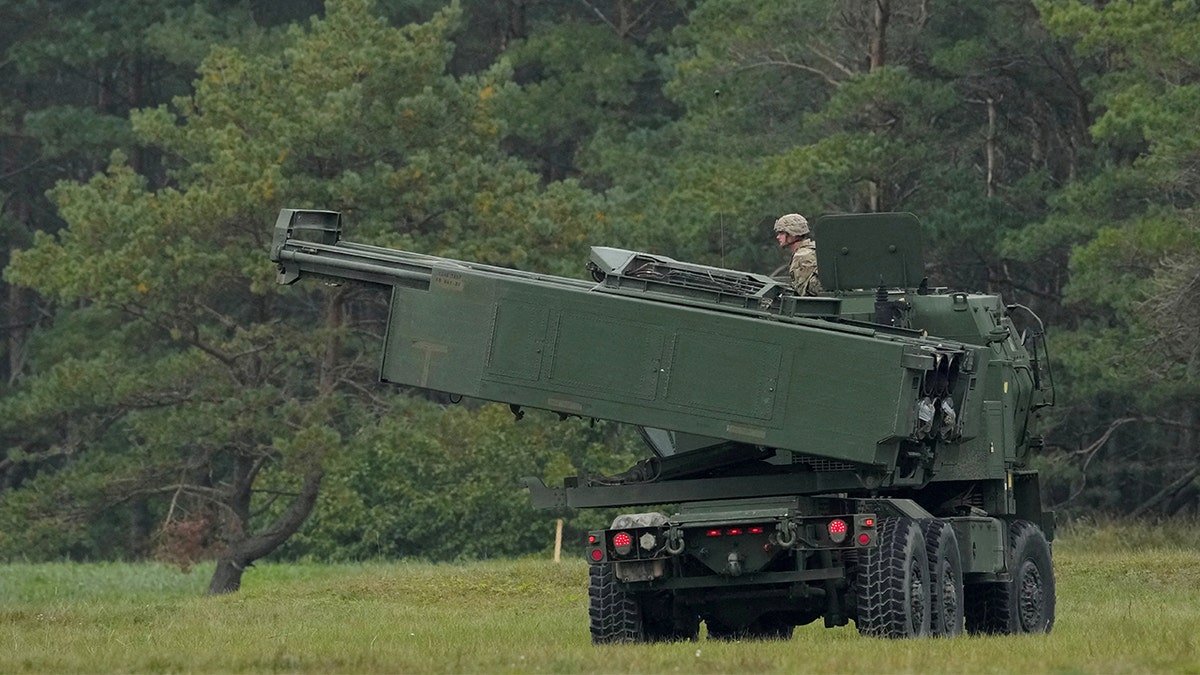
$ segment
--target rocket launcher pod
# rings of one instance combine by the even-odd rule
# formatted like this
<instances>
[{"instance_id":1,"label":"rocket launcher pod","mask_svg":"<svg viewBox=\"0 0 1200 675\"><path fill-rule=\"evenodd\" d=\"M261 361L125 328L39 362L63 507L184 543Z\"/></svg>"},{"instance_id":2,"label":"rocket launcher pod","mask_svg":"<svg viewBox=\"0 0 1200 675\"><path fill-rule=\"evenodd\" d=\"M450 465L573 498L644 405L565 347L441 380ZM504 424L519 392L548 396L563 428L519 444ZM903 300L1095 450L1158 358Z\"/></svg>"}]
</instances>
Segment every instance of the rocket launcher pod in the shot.
<instances>
[{"instance_id":1,"label":"rocket launcher pod","mask_svg":"<svg viewBox=\"0 0 1200 675\"><path fill-rule=\"evenodd\" d=\"M374 284L392 294L380 370L383 381L509 404L518 420L528 408L635 425L654 454L615 476L572 476L559 488L525 478L534 505L542 508L678 504L678 513L627 513L587 537L590 630L594 642L697 640L701 620L710 639L787 639L795 626L823 618L827 627L854 621L862 634L885 638L984 633L1045 633L1054 623L1053 513L1042 509L1036 472L1026 469L1027 454L1041 443L1028 429L1033 412L1053 403L1053 386L1041 322L1024 306L1004 306L997 296L931 288L923 276L919 222L908 213L825 216L812 224L824 295L798 298L786 281L634 251L595 247L586 263L589 281L549 276L343 241L337 212L284 209L276 222L271 253L285 285L306 276Z\"/></svg>"},{"instance_id":2,"label":"rocket launcher pod","mask_svg":"<svg viewBox=\"0 0 1200 675\"><path fill-rule=\"evenodd\" d=\"M920 282L919 236L913 216L898 214L826 218L814 224L824 257L818 260L832 292L829 297L797 298L786 283L765 276L681 262L660 255L595 247L587 264L591 281L549 276L342 241L339 213L284 209L275 224L271 258L279 264L281 284L310 275L390 286L391 302L381 370L381 380L561 414L636 424L656 455L621 477L583 477L564 494L529 481L536 504L581 506L685 501L709 495L715 486L694 481L724 477L721 495L754 496L921 485L939 476L957 477L964 463L1002 477L1012 452L996 455L990 434L1021 436L1035 394L1029 361L996 297L891 289ZM994 369L1003 342L1024 361L1024 370ZM925 325L946 330L951 338L933 338ZM594 493L588 486L628 488Z\"/></svg>"}]
</instances>

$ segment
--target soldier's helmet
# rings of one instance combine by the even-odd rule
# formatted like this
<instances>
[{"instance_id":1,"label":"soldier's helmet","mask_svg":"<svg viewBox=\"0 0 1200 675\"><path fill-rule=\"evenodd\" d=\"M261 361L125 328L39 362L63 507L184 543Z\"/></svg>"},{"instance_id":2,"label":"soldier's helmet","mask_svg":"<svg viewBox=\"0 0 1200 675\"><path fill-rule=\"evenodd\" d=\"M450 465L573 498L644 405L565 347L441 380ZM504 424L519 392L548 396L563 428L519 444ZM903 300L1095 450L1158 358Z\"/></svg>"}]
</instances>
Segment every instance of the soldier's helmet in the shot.
<instances>
[{"instance_id":1,"label":"soldier's helmet","mask_svg":"<svg viewBox=\"0 0 1200 675\"><path fill-rule=\"evenodd\" d=\"M776 220L774 224L774 231L789 234L796 236L806 236L810 234L810 229L806 218L802 215L793 213L785 215Z\"/></svg>"}]
</instances>

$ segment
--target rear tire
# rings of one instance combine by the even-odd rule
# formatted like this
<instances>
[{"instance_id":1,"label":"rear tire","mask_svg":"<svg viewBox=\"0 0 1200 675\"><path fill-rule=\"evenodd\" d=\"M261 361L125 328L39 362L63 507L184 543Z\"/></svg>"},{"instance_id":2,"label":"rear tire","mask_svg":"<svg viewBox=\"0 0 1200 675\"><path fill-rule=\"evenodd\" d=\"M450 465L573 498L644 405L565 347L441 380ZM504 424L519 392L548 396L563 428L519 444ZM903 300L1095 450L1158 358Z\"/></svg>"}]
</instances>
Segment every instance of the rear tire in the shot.
<instances>
[{"instance_id":1,"label":"rear tire","mask_svg":"<svg viewBox=\"0 0 1200 675\"><path fill-rule=\"evenodd\" d=\"M1050 633L1055 620L1056 592L1051 549L1040 528L1030 521L1018 520L1009 524L1007 562L1011 580L1006 582L982 583L968 587L966 610L967 630L973 633L996 634Z\"/></svg>"},{"instance_id":2,"label":"rear tire","mask_svg":"<svg viewBox=\"0 0 1200 675\"><path fill-rule=\"evenodd\" d=\"M590 629L593 645L632 642L660 642L697 640L699 631L699 617L676 607L672 596L663 592L642 595L626 592L620 588L611 563L592 565L589 570L589 609Z\"/></svg>"},{"instance_id":3,"label":"rear tire","mask_svg":"<svg viewBox=\"0 0 1200 675\"><path fill-rule=\"evenodd\" d=\"M856 580L856 625L861 635L889 638L927 637L930 630L929 564L923 535L916 522L908 518L889 518L881 521L877 530L878 546L866 550L861 557Z\"/></svg>"},{"instance_id":4,"label":"rear tire","mask_svg":"<svg viewBox=\"0 0 1200 675\"><path fill-rule=\"evenodd\" d=\"M593 645L627 642L641 642L645 640L644 626L640 607L633 595L618 588L617 582L611 563L589 566L589 609L590 629Z\"/></svg>"},{"instance_id":5,"label":"rear tire","mask_svg":"<svg viewBox=\"0 0 1200 675\"><path fill-rule=\"evenodd\" d=\"M948 521L936 519L922 521L927 557L930 563L930 633L935 636L955 637L963 633L964 617L964 590L961 557L954 529Z\"/></svg>"}]
</instances>

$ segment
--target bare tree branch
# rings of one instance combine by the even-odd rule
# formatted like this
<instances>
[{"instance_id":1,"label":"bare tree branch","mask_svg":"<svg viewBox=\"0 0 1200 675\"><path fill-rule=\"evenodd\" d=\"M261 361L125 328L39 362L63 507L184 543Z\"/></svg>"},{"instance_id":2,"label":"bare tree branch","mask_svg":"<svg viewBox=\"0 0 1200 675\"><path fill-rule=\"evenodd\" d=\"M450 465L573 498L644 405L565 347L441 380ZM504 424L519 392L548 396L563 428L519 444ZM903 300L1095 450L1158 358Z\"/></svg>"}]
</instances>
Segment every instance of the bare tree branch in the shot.
<instances>
[{"instance_id":1,"label":"bare tree branch","mask_svg":"<svg viewBox=\"0 0 1200 675\"><path fill-rule=\"evenodd\" d=\"M1086 456L1081 471L1079 485L1071 493L1063 503L1069 503L1081 494L1087 483L1087 471L1090 463L1098 451L1105 446L1116 430L1125 425L1139 420L1141 418L1120 418L1112 422L1099 439L1082 449L1074 452L1073 454Z\"/></svg>"},{"instance_id":2,"label":"bare tree branch","mask_svg":"<svg viewBox=\"0 0 1200 675\"><path fill-rule=\"evenodd\" d=\"M581 4L582 4L589 9L599 17L601 21L610 27L614 32L618 32L617 27L597 8L590 2L586 0L580 0Z\"/></svg>"},{"instance_id":3,"label":"bare tree branch","mask_svg":"<svg viewBox=\"0 0 1200 675\"><path fill-rule=\"evenodd\" d=\"M1173 497L1188 486L1200 473L1200 466L1195 466L1140 505L1130 513L1130 517L1135 518L1139 517L1162 502Z\"/></svg>"},{"instance_id":4,"label":"bare tree branch","mask_svg":"<svg viewBox=\"0 0 1200 675\"><path fill-rule=\"evenodd\" d=\"M756 62L743 65L736 69L739 71L772 66L779 66L791 68L817 75L836 88L841 86L841 82L819 69L807 65L785 60L767 59L763 59Z\"/></svg>"},{"instance_id":5,"label":"bare tree branch","mask_svg":"<svg viewBox=\"0 0 1200 675\"><path fill-rule=\"evenodd\" d=\"M853 77L858 74L854 69L842 63L831 55L825 47L820 47L813 43L809 48L812 53L832 66L848 78Z\"/></svg>"}]
</instances>

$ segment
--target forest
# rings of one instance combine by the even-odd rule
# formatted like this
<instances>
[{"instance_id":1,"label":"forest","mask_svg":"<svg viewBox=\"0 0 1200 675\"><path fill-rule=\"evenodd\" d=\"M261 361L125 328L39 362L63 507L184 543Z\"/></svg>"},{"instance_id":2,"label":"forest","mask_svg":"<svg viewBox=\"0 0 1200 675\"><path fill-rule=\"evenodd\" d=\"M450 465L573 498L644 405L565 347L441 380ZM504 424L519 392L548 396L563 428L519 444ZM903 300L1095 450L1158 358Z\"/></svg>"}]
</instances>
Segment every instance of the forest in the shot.
<instances>
[{"instance_id":1,"label":"forest","mask_svg":"<svg viewBox=\"0 0 1200 675\"><path fill-rule=\"evenodd\" d=\"M515 422L505 407L375 384L387 300L359 287L277 286L267 253L271 226L280 207L341 210L353 240L543 273L582 277L589 246L617 246L766 275L785 261L771 236L772 220L785 213L908 211L921 218L929 279L944 287L996 293L1033 309L1046 321L1059 396L1043 418L1042 486L1061 521L1084 517L1181 518L1200 512L1200 5L1191 0L346 0L0 0L0 331L0 560L257 560L469 559L517 556L547 549L557 515L532 511L517 479L621 471L642 455L636 437L616 424L563 422L548 414ZM606 513L566 513L567 540L606 521Z\"/></svg>"}]
</instances>

